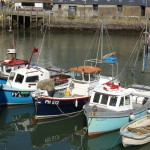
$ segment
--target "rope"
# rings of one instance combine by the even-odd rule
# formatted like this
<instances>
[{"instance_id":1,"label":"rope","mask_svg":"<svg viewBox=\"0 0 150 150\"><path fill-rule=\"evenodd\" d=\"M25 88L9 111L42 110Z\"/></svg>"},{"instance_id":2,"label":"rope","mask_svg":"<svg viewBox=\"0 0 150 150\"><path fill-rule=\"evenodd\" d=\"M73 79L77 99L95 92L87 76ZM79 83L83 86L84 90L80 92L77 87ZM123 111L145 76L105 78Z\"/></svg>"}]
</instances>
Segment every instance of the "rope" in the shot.
<instances>
[{"instance_id":1,"label":"rope","mask_svg":"<svg viewBox=\"0 0 150 150\"><path fill-rule=\"evenodd\" d=\"M83 110L79 111L77 114L73 115L69 115L63 112L59 106L58 105L57 103L56 105L58 109L59 109L61 113L70 118L74 117L79 115Z\"/></svg>"},{"instance_id":2,"label":"rope","mask_svg":"<svg viewBox=\"0 0 150 150\"><path fill-rule=\"evenodd\" d=\"M45 30L43 37L42 42L40 49L40 51L38 56L37 63L39 62L39 58L42 50L45 37L47 28L47 24ZM44 25L43 24L43 26L44 26Z\"/></svg>"},{"instance_id":3,"label":"rope","mask_svg":"<svg viewBox=\"0 0 150 150\"><path fill-rule=\"evenodd\" d=\"M90 125L92 121L92 120L94 117L95 116L94 111L97 111L97 108L95 104L92 108L91 117L90 121L87 126L87 130Z\"/></svg>"},{"instance_id":4,"label":"rope","mask_svg":"<svg viewBox=\"0 0 150 150\"><path fill-rule=\"evenodd\" d=\"M127 67L128 63L130 64L131 64L133 58L132 57L135 51L135 49L142 35L144 29L145 29L144 27L139 38L136 44L135 45L135 46L132 52L131 53L131 54L128 59L126 63L119 76L122 76L123 72L124 72L126 67ZM130 63L129 62L130 60Z\"/></svg>"},{"instance_id":5,"label":"rope","mask_svg":"<svg viewBox=\"0 0 150 150\"><path fill-rule=\"evenodd\" d=\"M111 150L114 146L115 146L118 140L120 139L121 135L122 134L120 134L117 139L112 146Z\"/></svg>"}]
</instances>

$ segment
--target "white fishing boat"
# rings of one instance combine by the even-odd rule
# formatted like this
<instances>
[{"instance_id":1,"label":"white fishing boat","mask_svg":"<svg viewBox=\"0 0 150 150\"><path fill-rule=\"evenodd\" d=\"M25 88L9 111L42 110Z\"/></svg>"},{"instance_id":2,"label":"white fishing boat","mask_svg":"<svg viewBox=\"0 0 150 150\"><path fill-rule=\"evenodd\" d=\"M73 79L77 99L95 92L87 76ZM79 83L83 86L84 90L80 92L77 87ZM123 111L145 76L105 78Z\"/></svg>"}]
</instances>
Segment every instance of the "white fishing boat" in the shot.
<instances>
[{"instance_id":1,"label":"white fishing boat","mask_svg":"<svg viewBox=\"0 0 150 150\"><path fill-rule=\"evenodd\" d=\"M117 83L109 82L103 85L99 85L94 89L90 100L84 107L84 112L86 116L87 120L88 134L89 136L93 136L107 132L113 131L119 129L123 126L129 122L134 119L137 119L147 114L148 109L150 106L150 95L148 90L146 95L146 93L142 95L143 91L132 88L124 88Z\"/></svg>"},{"instance_id":2,"label":"white fishing boat","mask_svg":"<svg viewBox=\"0 0 150 150\"><path fill-rule=\"evenodd\" d=\"M124 126L120 129L120 133L122 137L122 143L124 147L130 146L141 145L145 144L150 142L150 114L145 116L144 116L140 118L137 120L131 122Z\"/></svg>"}]
</instances>

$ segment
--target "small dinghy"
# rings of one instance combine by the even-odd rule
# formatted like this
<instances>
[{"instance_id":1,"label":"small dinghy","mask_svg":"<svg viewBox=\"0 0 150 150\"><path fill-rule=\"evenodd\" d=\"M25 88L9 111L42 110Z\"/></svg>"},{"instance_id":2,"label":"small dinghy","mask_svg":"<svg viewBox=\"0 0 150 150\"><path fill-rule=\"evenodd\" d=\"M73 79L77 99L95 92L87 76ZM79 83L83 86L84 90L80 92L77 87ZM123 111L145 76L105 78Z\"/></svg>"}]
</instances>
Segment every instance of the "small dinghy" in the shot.
<instances>
[{"instance_id":1,"label":"small dinghy","mask_svg":"<svg viewBox=\"0 0 150 150\"><path fill-rule=\"evenodd\" d=\"M138 120L130 122L130 123L124 126L120 129L120 131L122 138L122 142L124 147L135 145L140 145L145 144L150 142L150 114L148 115L147 115L138 119Z\"/></svg>"}]
</instances>

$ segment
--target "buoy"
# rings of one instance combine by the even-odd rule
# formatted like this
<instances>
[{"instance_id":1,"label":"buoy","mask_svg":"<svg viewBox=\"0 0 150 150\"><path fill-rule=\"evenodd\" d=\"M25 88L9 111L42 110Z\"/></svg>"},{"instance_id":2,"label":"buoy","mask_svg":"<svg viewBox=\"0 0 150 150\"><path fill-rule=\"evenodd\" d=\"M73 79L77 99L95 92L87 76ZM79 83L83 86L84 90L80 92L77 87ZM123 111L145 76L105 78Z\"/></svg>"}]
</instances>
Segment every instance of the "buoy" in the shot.
<instances>
[{"instance_id":1,"label":"buoy","mask_svg":"<svg viewBox=\"0 0 150 150\"><path fill-rule=\"evenodd\" d=\"M78 101L76 99L75 104L75 106L78 107Z\"/></svg>"},{"instance_id":2,"label":"buoy","mask_svg":"<svg viewBox=\"0 0 150 150\"><path fill-rule=\"evenodd\" d=\"M130 117L131 122L132 121L135 119L135 115L134 114L130 114L129 119Z\"/></svg>"}]
</instances>

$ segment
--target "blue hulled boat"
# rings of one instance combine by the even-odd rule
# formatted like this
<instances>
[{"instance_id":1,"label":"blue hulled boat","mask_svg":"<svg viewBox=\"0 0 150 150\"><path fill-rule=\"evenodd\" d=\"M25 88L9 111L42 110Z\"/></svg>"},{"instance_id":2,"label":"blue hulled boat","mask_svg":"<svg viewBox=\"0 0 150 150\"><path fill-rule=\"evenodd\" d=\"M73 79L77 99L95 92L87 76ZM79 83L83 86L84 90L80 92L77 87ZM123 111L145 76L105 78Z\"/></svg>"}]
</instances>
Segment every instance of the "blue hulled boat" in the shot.
<instances>
[{"instance_id":1,"label":"blue hulled boat","mask_svg":"<svg viewBox=\"0 0 150 150\"><path fill-rule=\"evenodd\" d=\"M50 78L49 73L47 70L40 67L33 67L28 68L28 66L26 66L24 67L14 71L11 71L10 76L9 76L7 81L6 84L1 84L0 89L0 93L1 97L0 104L3 105L10 105L27 104L32 103L32 99L30 93L36 90L37 88L37 81Z\"/></svg>"},{"instance_id":2,"label":"blue hulled boat","mask_svg":"<svg viewBox=\"0 0 150 150\"><path fill-rule=\"evenodd\" d=\"M38 87L37 83L42 80L42 88L45 87L47 87L45 84L45 82L51 85L52 83L54 87L55 86L62 88L66 87L68 83L68 78L69 80L70 76L65 74L61 72L53 73L54 71L51 67L52 71L51 73L50 67L49 70L36 65L31 64L31 62L33 54L38 52L38 50L37 48L33 48L30 60L28 63L29 64L22 67L20 65L18 68L11 71L7 80L6 84L1 84L0 87L0 94L1 96L0 105L4 106L17 105L27 104L32 103L32 101L31 92L36 91ZM47 90L53 90L51 88L49 89L49 86L48 86ZM8 63L11 63L9 60ZM11 60L12 62L14 61L12 60Z\"/></svg>"}]
</instances>

